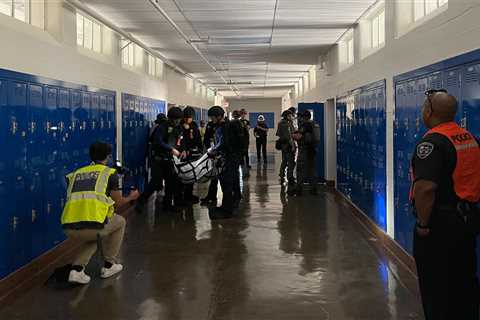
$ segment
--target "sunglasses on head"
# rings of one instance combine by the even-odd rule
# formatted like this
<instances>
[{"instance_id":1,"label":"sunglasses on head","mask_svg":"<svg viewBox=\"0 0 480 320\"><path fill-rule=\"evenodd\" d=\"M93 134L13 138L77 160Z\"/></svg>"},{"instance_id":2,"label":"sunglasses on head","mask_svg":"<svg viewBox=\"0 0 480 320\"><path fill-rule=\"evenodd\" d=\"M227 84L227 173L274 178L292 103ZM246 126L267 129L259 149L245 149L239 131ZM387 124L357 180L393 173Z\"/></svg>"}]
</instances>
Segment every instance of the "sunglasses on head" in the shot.
<instances>
[{"instance_id":1,"label":"sunglasses on head","mask_svg":"<svg viewBox=\"0 0 480 320\"><path fill-rule=\"evenodd\" d=\"M449 92L445 89L430 89L426 91L425 90L425 95L428 96L432 95L436 93L447 93Z\"/></svg>"}]
</instances>

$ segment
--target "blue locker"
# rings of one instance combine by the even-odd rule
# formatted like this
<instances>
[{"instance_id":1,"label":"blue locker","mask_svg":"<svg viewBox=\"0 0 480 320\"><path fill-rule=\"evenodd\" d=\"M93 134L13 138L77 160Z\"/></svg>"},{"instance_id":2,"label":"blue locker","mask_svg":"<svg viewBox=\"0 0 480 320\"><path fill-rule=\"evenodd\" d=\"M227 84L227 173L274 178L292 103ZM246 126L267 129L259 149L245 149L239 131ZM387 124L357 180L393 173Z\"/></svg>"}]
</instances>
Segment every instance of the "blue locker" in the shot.
<instances>
[{"instance_id":1,"label":"blue locker","mask_svg":"<svg viewBox=\"0 0 480 320\"><path fill-rule=\"evenodd\" d=\"M385 92L385 81L381 81L356 89L337 98L336 115L341 118L337 120L337 180L338 190L344 194L367 215L384 230L386 229L386 170L385 166L386 160L386 115Z\"/></svg>"},{"instance_id":2,"label":"blue locker","mask_svg":"<svg viewBox=\"0 0 480 320\"><path fill-rule=\"evenodd\" d=\"M124 164L130 173L125 179L124 188L125 192L133 186L142 190L145 183L146 170L147 170L145 161L148 133L158 113L165 113L165 102L144 97L140 97L123 93L122 96L122 107L123 157Z\"/></svg>"},{"instance_id":3,"label":"blue locker","mask_svg":"<svg viewBox=\"0 0 480 320\"><path fill-rule=\"evenodd\" d=\"M74 168L89 163L88 154L88 133L90 102L90 88L0 69L0 142L4 150L10 150L0 155L0 207L2 211L0 218L0 231L4 238L0 247L0 279L19 268L60 242L65 238L60 223L60 217L65 200L66 181L65 174ZM114 134L114 126L109 134Z\"/></svg>"}]
</instances>

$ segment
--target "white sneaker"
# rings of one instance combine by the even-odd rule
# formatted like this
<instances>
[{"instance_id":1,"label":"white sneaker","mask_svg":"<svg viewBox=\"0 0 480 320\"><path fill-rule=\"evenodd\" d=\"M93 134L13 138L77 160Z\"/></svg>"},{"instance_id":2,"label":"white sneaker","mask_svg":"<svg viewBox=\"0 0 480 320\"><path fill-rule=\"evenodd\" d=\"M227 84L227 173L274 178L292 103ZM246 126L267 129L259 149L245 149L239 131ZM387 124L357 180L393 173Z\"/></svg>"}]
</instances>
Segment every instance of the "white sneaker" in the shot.
<instances>
[{"instance_id":1,"label":"white sneaker","mask_svg":"<svg viewBox=\"0 0 480 320\"><path fill-rule=\"evenodd\" d=\"M109 268L102 267L101 270L101 278L105 279L110 277L122 271L123 270L123 266L121 264L117 264L115 263Z\"/></svg>"},{"instance_id":2,"label":"white sneaker","mask_svg":"<svg viewBox=\"0 0 480 320\"><path fill-rule=\"evenodd\" d=\"M86 274L85 274L84 270L81 271L71 270L69 276L68 281L71 283L83 284L87 284L90 282L91 278Z\"/></svg>"}]
</instances>

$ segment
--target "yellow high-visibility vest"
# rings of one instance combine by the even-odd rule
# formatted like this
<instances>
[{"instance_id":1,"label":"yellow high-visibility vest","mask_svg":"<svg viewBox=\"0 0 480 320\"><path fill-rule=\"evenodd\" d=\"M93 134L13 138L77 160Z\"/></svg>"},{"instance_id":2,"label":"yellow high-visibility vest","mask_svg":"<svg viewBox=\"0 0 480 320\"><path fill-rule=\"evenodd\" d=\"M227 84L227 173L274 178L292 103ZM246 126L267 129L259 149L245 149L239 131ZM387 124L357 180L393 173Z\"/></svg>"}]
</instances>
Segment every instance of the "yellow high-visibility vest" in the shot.
<instances>
[{"instance_id":1,"label":"yellow high-visibility vest","mask_svg":"<svg viewBox=\"0 0 480 320\"><path fill-rule=\"evenodd\" d=\"M62 225L66 224L82 222L91 222L104 223L107 217L111 217L114 212L114 201L106 193L108 185L108 180L111 175L115 174L116 170L101 164L91 164L91 165L83 167L67 175L68 180L67 199L61 219Z\"/></svg>"}]
</instances>

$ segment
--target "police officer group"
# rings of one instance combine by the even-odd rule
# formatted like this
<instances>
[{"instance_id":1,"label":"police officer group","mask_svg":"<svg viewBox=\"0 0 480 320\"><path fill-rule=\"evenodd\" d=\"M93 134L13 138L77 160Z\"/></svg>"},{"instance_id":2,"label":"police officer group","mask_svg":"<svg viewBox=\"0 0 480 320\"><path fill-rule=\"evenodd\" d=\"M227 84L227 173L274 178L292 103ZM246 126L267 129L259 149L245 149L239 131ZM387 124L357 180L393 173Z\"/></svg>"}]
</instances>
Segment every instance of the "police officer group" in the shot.
<instances>
[{"instance_id":1,"label":"police officer group","mask_svg":"<svg viewBox=\"0 0 480 320\"><path fill-rule=\"evenodd\" d=\"M164 189L163 208L164 212L175 212L178 207L198 203L208 206L211 220L232 218L242 198L240 186L240 167L247 176L249 165L248 158L249 124L244 111L234 112L232 121L227 119L222 107L214 106L208 110L209 122L196 126L194 108L169 108L167 117L159 117L151 134L151 178L142 195L134 190L125 198L120 191L118 173L110 167L112 147L103 143L94 143L90 148L91 164L68 175L67 200L61 220L65 232L69 237L85 244L73 260L68 276L69 283L89 284L90 278L85 272L85 267L97 249L97 243L101 241L105 261L100 271L101 278L112 277L124 268L117 260L125 229L125 219L115 213L115 208L137 199L137 207L141 212L149 197L156 191ZM416 221L414 229L414 252L423 307L426 320L452 319L478 320L480 291L476 271L476 241L480 228L480 148L478 140L469 132L455 123L457 99L444 90L428 90L422 111L423 121L429 130L415 147L411 163L412 186L410 196ZM309 111L298 113L292 108L283 112L277 131L276 149L281 150L282 160L279 176L282 184L287 183L289 196L301 196L305 182L310 182L312 194L317 192L316 179L305 179L315 177L315 162L318 134ZM207 151L210 158L222 157L226 166L219 176L211 179L207 196L201 200L193 194L193 185L182 185L175 174L173 156L188 161L199 157ZM257 129L258 157L266 159L263 143L265 128ZM218 181L223 191L222 205L217 207Z\"/></svg>"},{"instance_id":2,"label":"police officer group","mask_svg":"<svg viewBox=\"0 0 480 320\"><path fill-rule=\"evenodd\" d=\"M304 185L308 182L310 186L310 193L314 195L317 194L317 187L318 181L315 168L316 164L317 148L320 139L319 134L319 130L312 119L312 115L310 111L306 110L297 114L296 109L293 107L282 112L282 120L278 123L276 149L281 151L282 155L282 159L279 174L281 185L288 183L288 195L295 196L303 196ZM294 176L296 166L296 180Z\"/></svg>"}]
</instances>

